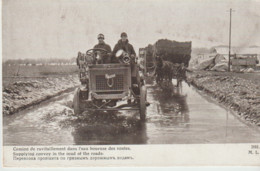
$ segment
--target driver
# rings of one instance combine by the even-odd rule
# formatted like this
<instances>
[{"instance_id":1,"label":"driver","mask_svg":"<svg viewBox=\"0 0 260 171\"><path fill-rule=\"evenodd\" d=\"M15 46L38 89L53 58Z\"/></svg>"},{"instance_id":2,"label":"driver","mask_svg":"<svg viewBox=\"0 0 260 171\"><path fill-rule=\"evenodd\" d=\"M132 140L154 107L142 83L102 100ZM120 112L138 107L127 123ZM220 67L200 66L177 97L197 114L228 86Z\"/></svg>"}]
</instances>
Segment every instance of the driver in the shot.
<instances>
[{"instance_id":1,"label":"driver","mask_svg":"<svg viewBox=\"0 0 260 171\"><path fill-rule=\"evenodd\" d=\"M135 58L136 54L134 49L132 45L129 43L127 35L124 31L122 34L121 32L121 38L115 46L112 53L113 55L112 62L117 63L119 63L118 58L115 58L115 55L117 51L121 49L128 53L129 54L131 58Z\"/></svg>"},{"instance_id":2,"label":"driver","mask_svg":"<svg viewBox=\"0 0 260 171\"><path fill-rule=\"evenodd\" d=\"M93 52L98 53L96 52L101 53L102 57L102 61L100 62L104 64L111 63L111 48L108 44L107 45L104 41L105 38L103 34L99 34L97 38L98 38L98 44L93 47L96 48L100 48L106 50L107 50L108 53L107 53L100 51L96 50Z\"/></svg>"}]
</instances>

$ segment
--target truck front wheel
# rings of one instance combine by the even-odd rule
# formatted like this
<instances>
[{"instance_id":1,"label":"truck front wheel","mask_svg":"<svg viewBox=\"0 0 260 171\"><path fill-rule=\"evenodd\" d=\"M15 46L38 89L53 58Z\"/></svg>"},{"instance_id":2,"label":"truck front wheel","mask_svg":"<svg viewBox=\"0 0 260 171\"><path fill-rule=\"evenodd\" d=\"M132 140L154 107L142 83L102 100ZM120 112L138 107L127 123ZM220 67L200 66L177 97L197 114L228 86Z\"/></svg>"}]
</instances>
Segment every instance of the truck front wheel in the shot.
<instances>
[{"instance_id":1,"label":"truck front wheel","mask_svg":"<svg viewBox=\"0 0 260 171\"><path fill-rule=\"evenodd\" d=\"M139 105L140 109L140 119L141 121L145 121L146 117L146 97L147 91L145 86L141 86L140 89L140 107Z\"/></svg>"},{"instance_id":2,"label":"truck front wheel","mask_svg":"<svg viewBox=\"0 0 260 171\"><path fill-rule=\"evenodd\" d=\"M80 98L80 88L77 88L74 94L73 102L73 106L74 114L77 115L81 114L83 112L82 107L81 101Z\"/></svg>"}]
</instances>

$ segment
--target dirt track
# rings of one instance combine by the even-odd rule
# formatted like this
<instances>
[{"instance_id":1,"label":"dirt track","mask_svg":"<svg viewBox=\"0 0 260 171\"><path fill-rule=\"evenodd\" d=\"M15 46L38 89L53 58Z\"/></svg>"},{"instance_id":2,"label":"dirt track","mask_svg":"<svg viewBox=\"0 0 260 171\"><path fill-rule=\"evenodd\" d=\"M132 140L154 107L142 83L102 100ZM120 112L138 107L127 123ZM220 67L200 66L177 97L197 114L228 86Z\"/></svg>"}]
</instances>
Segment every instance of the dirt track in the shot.
<instances>
[{"instance_id":1,"label":"dirt track","mask_svg":"<svg viewBox=\"0 0 260 171\"><path fill-rule=\"evenodd\" d=\"M202 71L198 71L194 72L188 74L188 79L194 86L212 96L222 103L236 111L238 111L238 115L239 115L246 120L259 126L260 126L260 73L239 73L217 72Z\"/></svg>"}]
</instances>

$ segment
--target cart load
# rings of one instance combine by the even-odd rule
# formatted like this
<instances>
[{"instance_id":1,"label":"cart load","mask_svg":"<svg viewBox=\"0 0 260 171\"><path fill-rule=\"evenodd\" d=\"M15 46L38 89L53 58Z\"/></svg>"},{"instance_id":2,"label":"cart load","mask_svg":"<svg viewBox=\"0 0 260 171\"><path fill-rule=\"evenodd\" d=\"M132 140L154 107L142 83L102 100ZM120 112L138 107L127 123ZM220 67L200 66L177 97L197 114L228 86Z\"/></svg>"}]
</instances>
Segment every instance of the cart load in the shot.
<instances>
[{"instance_id":1,"label":"cart load","mask_svg":"<svg viewBox=\"0 0 260 171\"><path fill-rule=\"evenodd\" d=\"M190 59L191 59L191 54L192 42L179 42L166 39L159 39L154 45L154 49L153 47L154 53L155 54L161 56L162 56L163 60L165 60L169 61L173 63L180 63L178 64L184 63L186 67L188 67Z\"/></svg>"}]
</instances>

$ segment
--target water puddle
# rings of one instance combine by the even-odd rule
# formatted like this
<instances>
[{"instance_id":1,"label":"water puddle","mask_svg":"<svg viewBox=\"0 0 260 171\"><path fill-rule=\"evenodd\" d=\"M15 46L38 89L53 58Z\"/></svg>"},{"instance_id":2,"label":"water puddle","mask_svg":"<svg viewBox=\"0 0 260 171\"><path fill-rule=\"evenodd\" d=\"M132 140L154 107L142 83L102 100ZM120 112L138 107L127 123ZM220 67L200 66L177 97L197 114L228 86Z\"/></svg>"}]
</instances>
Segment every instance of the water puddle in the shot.
<instances>
[{"instance_id":1,"label":"water puddle","mask_svg":"<svg viewBox=\"0 0 260 171\"><path fill-rule=\"evenodd\" d=\"M184 83L183 82L182 89L173 88L169 90L163 90L156 85L148 84L148 100L151 104L147 109L147 119L145 123L139 122L139 113L135 111L114 111L85 112L79 116L75 116L72 109L72 105L73 93L67 93L35 107L12 115L3 117L3 131L4 145L70 145L75 144L79 145L96 144L181 144L204 143L249 143L260 142L260 133L255 129L244 124L227 109L220 106L198 91Z\"/></svg>"}]
</instances>

